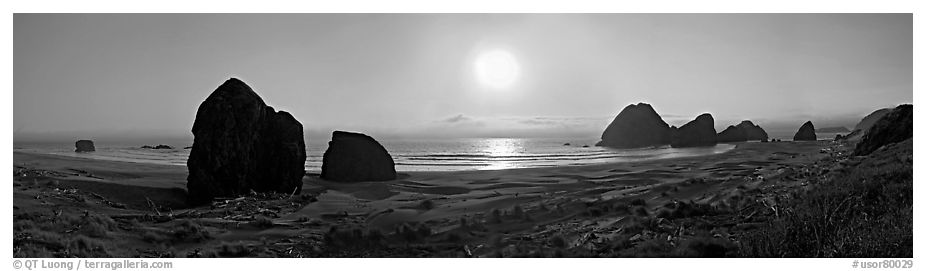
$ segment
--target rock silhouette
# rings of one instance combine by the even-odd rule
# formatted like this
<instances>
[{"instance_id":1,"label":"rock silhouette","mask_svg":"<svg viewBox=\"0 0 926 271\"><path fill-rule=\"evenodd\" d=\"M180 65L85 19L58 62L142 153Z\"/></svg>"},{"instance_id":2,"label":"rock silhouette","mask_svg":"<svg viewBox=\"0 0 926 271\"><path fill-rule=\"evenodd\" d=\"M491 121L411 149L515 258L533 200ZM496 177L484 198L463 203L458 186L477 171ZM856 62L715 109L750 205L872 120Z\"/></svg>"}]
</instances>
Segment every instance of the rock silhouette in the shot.
<instances>
[{"instance_id":1,"label":"rock silhouette","mask_svg":"<svg viewBox=\"0 0 926 271\"><path fill-rule=\"evenodd\" d=\"M815 141L817 140L814 127L811 121L807 121L802 125L793 137L793 141Z\"/></svg>"},{"instance_id":2,"label":"rock silhouette","mask_svg":"<svg viewBox=\"0 0 926 271\"><path fill-rule=\"evenodd\" d=\"M730 126L718 134L717 138L718 142L738 142L755 140L762 141L768 141L768 136L764 129L748 120L745 120L735 126Z\"/></svg>"},{"instance_id":3,"label":"rock silhouette","mask_svg":"<svg viewBox=\"0 0 926 271\"><path fill-rule=\"evenodd\" d=\"M253 191L264 192L299 193L302 187L302 181L306 156L302 125L288 113L283 111L278 112L266 104L250 87L240 80L233 78L223 83L199 106L193 126L194 142L187 163L189 172L187 186L190 204L200 204L208 202L216 197L233 197Z\"/></svg>"},{"instance_id":4,"label":"rock silhouette","mask_svg":"<svg viewBox=\"0 0 926 271\"><path fill-rule=\"evenodd\" d=\"M856 146L853 155L867 155L881 147L890 144L906 140L913 137L913 113L911 104L903 104L892 110L883 116L871 126Z\"/></svg>"},{"instance_id":5,"label":"rock silhouette","mask_svg":"<svg viewBox=\"0 0 926 271\"><path fill-rule=\"evenodd\" d=\"M757 140L761 141L764 140L768 140L768 136L765 130L759 126L748 120L746 120L737 125L737 126L745 132L747 140Z\"/></svg>"},{"instance_id":6,"label":"rock silhouette","mask_svg":"<svg viewBox=\"0 0 926 271\"><path fill-rule=\"evenodd\" d=\"M671 147L686 147L709 146L717 145L717 134L714 128L714 120L710 113L703 113L693 120L678 128L673 130L671 139Z\"/></svg>"},{"instance_id":7,"label":"rock silhouette","mask_svg":"<svg viewBox=\"0 0 926 271\"><path fill-rule=\"evenodd\" d=\"M75 142L75 152L93 152L95 151L95 147L93 141L89 140L79 140Z\"/></svg>"},{"instance_id":8,"label":"rock silhouette","mask_svg":"<svg viewBox=\"0 0 926 271\"><path fill-rule=\"evenodd\" d=\"M393 159L385 148L373 138L365 134L340 131L334 131L328 149L324 152L321 179L345 182L380 181L392 180L397 177Z\"/></svg>"},{"instance_id":9,"label":"rock silhouette","mask_svg":"<svg viewBox=\"0 0 926 271\"><path fill-rule=\"evenodd\" d=\"M867 131L882 117L892 110L888 108L884 108L875 111L864 117L854 128L850 133L843 138L843 140L854 141L860 141Z\"/></svg>"},{"instance_id":10,"label":"rock silhouette","mask_svg":"<svg viewBox=\"0 0 926 271\"><path fill-rule=\"evenodd\" d=\"M737 126L733 126L731 125L721 132L717 134L717 142L740 142L747 141L747 136L745 130Z\"/></svg>"},{"instance_id":11,"label":"rock silhouette","mask_svg":"<svg viewBox=\"0 0 926 271\"><path fill-rule=\"evenodd\" d=\"M671 135L671 129L655 111L651 105L644 103L630 104L620 112L604 131L601 137L601 141L595 145L618 148L637 148L641 147L665 145L670 143Z\"/></svg>"},{"instance_id":12,"label":"rock silhouette","mask_svg":"<svg viewBox=\"0 0 926 271\"><path fill-rule=\"evenodd\" d=\"M856 124L853 130L867 130L874 125L877 121L888 113L892 111L890 108L883 108L873 112L866 116Z\"/></svg>"}]
</instances>

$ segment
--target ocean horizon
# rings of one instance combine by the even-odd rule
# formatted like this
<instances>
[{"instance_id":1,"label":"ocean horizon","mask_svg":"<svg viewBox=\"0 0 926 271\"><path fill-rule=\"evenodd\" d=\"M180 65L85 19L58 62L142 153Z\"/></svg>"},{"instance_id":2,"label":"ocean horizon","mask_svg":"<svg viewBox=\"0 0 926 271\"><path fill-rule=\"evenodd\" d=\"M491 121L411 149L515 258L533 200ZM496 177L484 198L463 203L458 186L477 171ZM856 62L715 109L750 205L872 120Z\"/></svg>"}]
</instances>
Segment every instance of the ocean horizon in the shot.
<instances>
[{"instance_id":1,"label":"ocean horizon","mask_svg":"<svg viewBox=\"0 0 926 271\"><path fill-rule=\"evenodd\" d=\"M568 138L463 138L461 139L396 139L380 141L395 161L396 170L410 172L419 171L449 171L486 170L564 166L573 166L698 156L722 153L735 148L733 144L720 144L710 147L682 148L672 148L667 146L632 149L617 149L594 146L598 139L591 138L582 139ZM165 141L142 144L95 142L96 152L80 153L74 152L73 142L14 143L14 151L58 155L102 160L185 166L190 152L186 147L192 145L192 142ZM326 141L307 141L307 158L305 164L306 172L320 172L324 153L328 146ZM140 148L144 145L154 146L160 144L170 145L174 149L150 149Z\"/></svg>"}]
</instances>

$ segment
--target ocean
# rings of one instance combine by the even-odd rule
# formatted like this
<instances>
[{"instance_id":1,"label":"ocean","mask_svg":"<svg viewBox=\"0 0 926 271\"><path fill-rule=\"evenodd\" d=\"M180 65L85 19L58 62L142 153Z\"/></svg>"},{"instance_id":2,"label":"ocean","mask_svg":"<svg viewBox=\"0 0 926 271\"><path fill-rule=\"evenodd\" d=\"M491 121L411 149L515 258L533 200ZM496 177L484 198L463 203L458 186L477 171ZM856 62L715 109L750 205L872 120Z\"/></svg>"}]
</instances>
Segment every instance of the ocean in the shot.
<instances>
[{"instance_id":1,"label":"ocean","mask_svg":"<svg viewBox=\"0 0 926 271\"><path fill-rule=\"evenodd\" d=\"M473 138L468 139L398 140L384 140L380 141L393 157L397 171L440 171L485 170L597 164L708 155L725 152L735 148L730 144L721 144L711 147L681 148L659 147L621 150L593 146L597 139L529 138ZM14 143L14 151L50 154L106 160L185 166L190 150L182 148L193 144L190 142L175 142L174 149L142 149L140 145L120 143L95 142L96 152L86 153L74 153L74 143ZM310 172L319 172L327 142L308 141L306 170ZM163 143L151 142L152 146Z\"/></svg>"}]
</instances>

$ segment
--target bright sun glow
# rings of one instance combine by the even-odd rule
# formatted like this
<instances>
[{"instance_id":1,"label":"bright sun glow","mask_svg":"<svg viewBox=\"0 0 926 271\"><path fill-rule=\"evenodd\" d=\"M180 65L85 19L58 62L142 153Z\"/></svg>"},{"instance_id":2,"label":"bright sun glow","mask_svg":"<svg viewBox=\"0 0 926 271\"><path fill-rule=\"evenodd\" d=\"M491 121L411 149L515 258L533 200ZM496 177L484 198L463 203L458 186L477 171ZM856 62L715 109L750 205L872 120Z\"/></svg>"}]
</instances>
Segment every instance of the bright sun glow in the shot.
<instances>
[{"instance_id":1,"label":"bright sun glow","mask_svg":"<svg viewBox=\"0 0 926 271\"><path fill-rule=\"evenodd\" d=\"M520 71L520 67L515 58L511 53L503 50L493 50L480 53L477 57L474 64L474 70L477 81L481 84L488 87L496 89L504 89L514 84L518 79Z\"/></svg>"}]
</instances>

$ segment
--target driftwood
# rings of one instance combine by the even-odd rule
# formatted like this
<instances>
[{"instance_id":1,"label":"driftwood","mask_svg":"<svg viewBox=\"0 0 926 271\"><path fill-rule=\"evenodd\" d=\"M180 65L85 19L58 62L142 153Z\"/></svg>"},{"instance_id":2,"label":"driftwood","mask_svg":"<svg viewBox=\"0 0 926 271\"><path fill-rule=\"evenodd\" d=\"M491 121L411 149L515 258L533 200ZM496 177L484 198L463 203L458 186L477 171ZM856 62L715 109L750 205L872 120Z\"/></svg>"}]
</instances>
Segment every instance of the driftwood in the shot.
<instances>
[{"instance_id":1,"label":"driftwood","mask_svg":"<svg viewBox=\"0 0 926 271\"><path fill-rule=\"evenodd\" d=\"M100 201L108 206L115 208L122 209L126 209L126 205L124 204L112 201L109 200L104 197L103 196L96 193L91 192L90 195L100 200Z\"/></svg>"}]
</instances>

